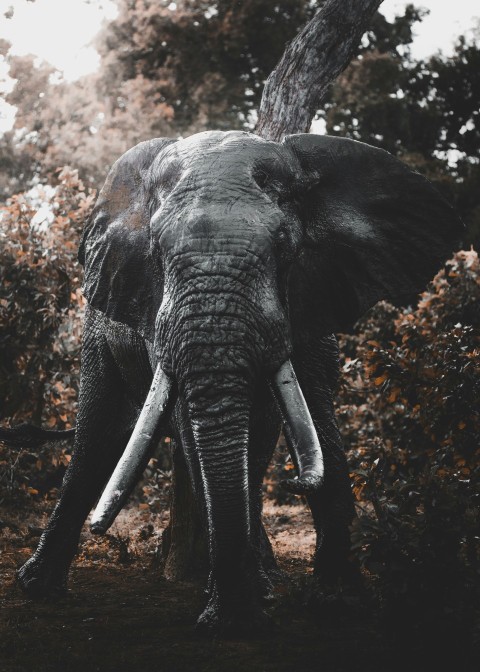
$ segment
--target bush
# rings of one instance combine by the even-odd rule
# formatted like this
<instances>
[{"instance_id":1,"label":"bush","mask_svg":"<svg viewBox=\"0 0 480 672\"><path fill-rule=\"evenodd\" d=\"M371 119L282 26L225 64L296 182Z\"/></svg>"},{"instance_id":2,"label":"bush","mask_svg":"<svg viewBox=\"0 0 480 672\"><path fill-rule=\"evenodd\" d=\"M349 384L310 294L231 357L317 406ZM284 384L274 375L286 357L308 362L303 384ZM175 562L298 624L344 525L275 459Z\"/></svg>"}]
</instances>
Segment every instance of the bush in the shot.
<instances>
[{"instance_id":1,"label":"bush","mask_svg":"<svg viewBox=\"0 0 480 672\"><path fill-rule=\"evenodd\" d=\"M0 350L2 354L0 366L0 416L3 424L26 421L64 430L74 425L78 387L81 323L84 301L80 288L82 272L77 260L78 241L84 220L93 204L94 192L86 190L75 169L64 168L58 172L56 186L38 186L27 192L12 196L0 210ZM49 447L36 452L11 450L0 446L1 484L12 491L19 487L34 494L61 480L60 476L52 479L52 473L64 469L70 457L65 446Z\"/></svg>"},{"instance_id":2,"label":"bush","mask_svg":"<svg viewBox=\"0 0 480 672\"><path fill-rule=\"evenodd\" d=\"M373 575L378 596L396 623L440 636L456 625L465 634L465 624L472 623L480 597L480 508L480 265L477 252L460 251L435 278L414 309L398 310L387 304L378 304L358 326L356 335L342 338L344 379L340 390L339 419L349 452L353 483L359 514L353 525L353 547L365 570Z\"/></svg>"}]
</instances>

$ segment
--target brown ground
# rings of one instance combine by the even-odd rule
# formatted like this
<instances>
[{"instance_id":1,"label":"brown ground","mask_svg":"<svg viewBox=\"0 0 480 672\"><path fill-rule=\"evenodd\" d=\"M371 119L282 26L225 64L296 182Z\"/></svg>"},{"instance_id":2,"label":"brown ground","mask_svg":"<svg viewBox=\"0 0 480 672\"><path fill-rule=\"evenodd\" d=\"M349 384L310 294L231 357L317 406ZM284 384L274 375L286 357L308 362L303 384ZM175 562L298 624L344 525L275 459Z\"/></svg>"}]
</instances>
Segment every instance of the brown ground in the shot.
<instances>
[{"instance_id":1,"label":"brown ground","mask_svg":"<svg viewBox=\"0 0 480 672\"><path fill-rule=\"evenodd\" d=\"M276 552L290 579L277 589L277 596L270 610L276 626L269 634L253 640L209 641L197 636L194 626L205 599L201 587L193 584L169 582L162 577L158 559L159 536L166 517L134 506L121 514L109 537L100 541L85 531L80 554L71 570L69 597L54 603L34 603L24 598L15 585L15 569L28 558L37 543L39 530L46 522L46 514L36 512L14 516L12 509L0 511L0 572L2 576L0 638L0 671L74 672L84 670L90 672L147 671L264 672L317 671L338 672L363 670L388 672L396 668L394 657L371 611L348 599L321 599L313 586L310 563L314 539L309 517L302 506L275 506L267 504L265 519Z\"/></svg>"}]
</instances>

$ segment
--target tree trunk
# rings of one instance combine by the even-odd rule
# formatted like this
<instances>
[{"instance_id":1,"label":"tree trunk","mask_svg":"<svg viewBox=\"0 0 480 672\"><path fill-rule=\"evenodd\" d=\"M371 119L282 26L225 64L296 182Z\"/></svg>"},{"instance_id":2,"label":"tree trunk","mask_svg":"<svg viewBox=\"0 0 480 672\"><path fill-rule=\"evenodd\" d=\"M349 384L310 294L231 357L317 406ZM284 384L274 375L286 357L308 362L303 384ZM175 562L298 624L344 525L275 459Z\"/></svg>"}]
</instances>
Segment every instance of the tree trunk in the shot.
<instances>
[{"instance_id":1,"label":"tree trunk","mask_svg":"<svg viewBox=\"0 0 480 672\"><path fill-rule=\"evenodd\" d=\"M382 0L327 0L314 17L287 47L278 65L268 78L261 101L256 133L267 139L279 141L287 134L308 132L313 118L328 87L347 66L354 55L361 37ZM207 542L193 495L184 459L174 451L173 470L172 499L169 524L162 539L163 556L165 560L164 571L167 578L179 580L187 579L203 574L205 570ZM266 554L270 559L271 547L266 539Z\"/></svg>"},{"instance_id":2,"label":"tree trunk","mask_svg":"<svg viewBox=\"0 0 480 672\"><path fill-rule=\"evenodd\" d=\"M172 490L170 510L170 521L162 536L162 556L164 560L164 574L167 579L174 580L189 580L206 576L208 572L208 547L207 538L202 526L200 513L195 500L186 463L179 447L172 442Z\"/></svg>"},{"instance_id":3,"label":"tree trunk","mask_svg":"<svg viewBox=\"0 0 480 672\"><path fill-rule=\"evenodd\" d=\"M350 62L356 51L358 44L372 17L383 0L328 0L313 18L287 47L279 63L267 80L260 105L258 120L255 132L264 138L278 142L287 134L309 132L312 121L329 86Z\"/></svg>"}]
</instances>

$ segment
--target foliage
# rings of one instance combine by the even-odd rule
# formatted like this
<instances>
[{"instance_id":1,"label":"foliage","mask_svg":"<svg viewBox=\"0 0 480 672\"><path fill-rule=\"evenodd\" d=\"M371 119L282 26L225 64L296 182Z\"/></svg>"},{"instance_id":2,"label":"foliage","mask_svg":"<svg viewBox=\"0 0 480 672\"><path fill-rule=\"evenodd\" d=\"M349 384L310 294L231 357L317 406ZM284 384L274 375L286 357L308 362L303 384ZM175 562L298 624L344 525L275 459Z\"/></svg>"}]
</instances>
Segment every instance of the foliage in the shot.
<instances>
[{"instance_id":1,"label":"foliage","mask_svg":"<svg viewBox=\"0 0 480 672\"><path fill-rule=\"evenodd\" d=\"M430 630L468 624L480 596L480 542L478 534L480 527L480 407L480 263L477 253L462 251L457 254L436 277L415 308L399 310L387 304L378 304L360 324L355 335L344 338L344 374L339 403L340 424L349 449L354 491L359 505L359 515L353 527L354 549L364 568L377 577L376 586L389 614L404 627L415 625Z\"/></svg>"},{"instance_id":2,"label":"foliage","mask_svg":"<svg viewBox=\"0 0 480 672\"><path fill-rule=\"evenodd\" d=\"M252 128L252 116L259 103L264 81L280 57L286 43L310 17L319 3L302 0L288 0L280 5L276 0L250 0L240 3L178 0L175 10L170 9L171 2L118 0L118 17L106 25L97 38L97 47L101 56L101 70L74 82L64 81L60 72L30 56L13 56L7 43L0 44L0 50L10 68L9 76L15 80L12 90L4 96L7 102L17 107L15 128L0 139L0 147L5 158L0 161L0 196L26 187L35 175L47 176L60 165L74 165L88 184L94 184L104 178L108 168L124 151L141 141L152 137L186 135L213 128L225 129Z\"/></svg>"},{"instance_id":3,"label":"foliage","mask_svg":"<svg viewBox=\"0 0 480 672\"><path fill-rule=\"evenodd\" d=\"M147 0L133 3L128 0L118 0L119 13L117 18L106 27L97 43L104 61L100 86L103 93L117 96L114 104L121 105L121 89L125 86L151 87L155 98L170 105L178 132L185 134L212 128L228 129L237 128L247 121L250 113L258 107L264 82L278 61L286 44L308 20L320 3L301 0L288 0L280 4L274 0L247 0L241 3L179 0L173 12L168 1L160 3Z\"/></svg>"},{"instance_id":4,"label":"foliage","mask_svg":"<svg viewBox=\"0 0 480 672\"><path fill-rule=\"evenodd\" d=\"M74 165L87 184L96 184L103 179L112 163L129 148L143 140L160 135L173 135L169 110L156 104L156 99L147 88L141 92L127 84L120 107L109 104L109 97L96 95L98 74L92 74L72 83L63 81L61 74L45 63L38 64L33 56L18 57L7 54L11 77L17 81L5 100L17 108L14 129L0 138L0 146L6 159L0 163L1 176L0 188L6 196L16 190L23 190L40 176L41 181L49 181L57 166Z\"/></svg>"},{"instance_id":5,"label":"foliage","mask_svg":"<svg viewBox=\"0 0 480 672\"><path fill-rule=\"evenodd\" d=\"M480 35L478 31L468 38L461 36L457 42L452 57L439 53L425 60L415 61L410 54L409 45L412 40L412 25L422 19L423 13L408 5L403 17L397 17L390 25L378 14L370 32L366 34L362 51L335 83L322 115L326 122L327 132L356 139L382 148L398 156L432 180L443 194L454 203L467 224L468 234L464 242L478 245L480 238L480 197L478 187L480 176L480 163L478 155L480 144Z\"/></svg>"},{"instance_id":6,"label":"foliage","mask_svg":"<svg viewBox=\"0 0 480 672\"><path fill-rule=\"evenodd\" d=\"M104 27L96 40L101 57L100 70L75 82L66 82L52 67L29 56L12 56L8 43L1 41L0 48L15 84L3 98L17 108L14 130L0 137L0 197L26 189L39 174L44 181L60 165L73 164L86 184L99 184L114 160L135 143L152 137L186 135L207 129L252 128L265 80L288 42L309 19L322 3L293 0L280 4L274 0L249 0L243 3L178 0L175 11L168 2L118 0L119 16ZM462 214L469 231L464 243L477 245L480 240L479 145L480 78L478 36L459 39L453 56L439 54L417 63L409 52L414 26L426 13L410 5L390 22L378 11L364 37L358 57L337 80L321 113L329 133L345 135L389 150L429 177Z\"/></svg>"},{"instance_id":7,"label":"foliage","mask_svg":"<svg viewBox=\"0 0 480 672\"><path fill-rule=\"evenodd\" d=\"M66 167L58 173L56 186L38 186L27 192L12 196L0 210L0 347L2 354L0 369L0 416L10 422L29 421L52 428L64 429L74 425L78 384L81 317L84 301L80 288L81 270L76 258L79 233L94 200L94 193L85 188L76 171ZM29 473L32 468L47 477L50 469L68 461L68 455L61 448L57 452L49 450L42 454L2 450L0 458L5 469L4 476L12 486L18 475L24 485L29 483Z\"/></svg>"}]
</instances>

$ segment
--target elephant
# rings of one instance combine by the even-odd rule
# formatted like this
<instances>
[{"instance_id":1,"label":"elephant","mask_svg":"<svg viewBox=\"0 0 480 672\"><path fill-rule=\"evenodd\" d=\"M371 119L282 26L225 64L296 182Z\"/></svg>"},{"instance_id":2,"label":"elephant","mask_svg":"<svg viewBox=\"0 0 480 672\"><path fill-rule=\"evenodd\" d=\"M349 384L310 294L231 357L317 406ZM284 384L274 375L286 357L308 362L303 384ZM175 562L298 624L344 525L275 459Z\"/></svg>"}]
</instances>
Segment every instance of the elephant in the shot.
<instances>
[{"instance_id":1,"label":"elephant","mask_svg":"<svg viewBox=\"0 0 480 672\"><path fill-rule=\"evenodd\" d=\"M163 436L172 436L185 458L195 497L203 514L208 541L210 572L206 605L197 622L200 629L215 633L255 629L264 622L263 600L271 586L261 547L266 535L262 522L262 482L282 426L298 474L284 486L308 499L317 536L314 562L315 574L327 581L349 571L350 527L354 511L348 468L332 404L339 375L339 350L335 333L348 331L361 315L382 298L401 305L409 302L420 292L453 250L463 226L452 208L425 178L385 151L354 140L315 134L289 135L280 144L243 131L206 131L183 139L155 138L132 147L113 165L85 227L78 252L84 268L84 293L87 301L82 348L80 391L74 450L57 503L35 553L17 572L21 587L32 597L62 593L86 517L100 499L90 525L95 533L104 533L124 504L148 458L150 448Z\"/></svg>"}]
</instances>

